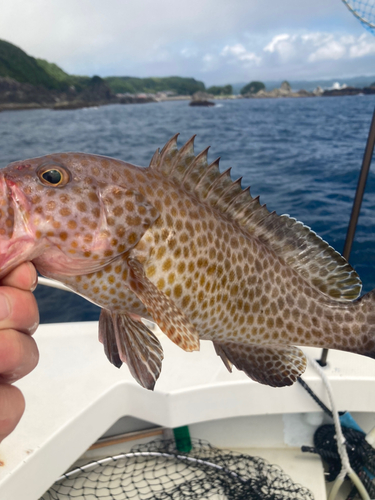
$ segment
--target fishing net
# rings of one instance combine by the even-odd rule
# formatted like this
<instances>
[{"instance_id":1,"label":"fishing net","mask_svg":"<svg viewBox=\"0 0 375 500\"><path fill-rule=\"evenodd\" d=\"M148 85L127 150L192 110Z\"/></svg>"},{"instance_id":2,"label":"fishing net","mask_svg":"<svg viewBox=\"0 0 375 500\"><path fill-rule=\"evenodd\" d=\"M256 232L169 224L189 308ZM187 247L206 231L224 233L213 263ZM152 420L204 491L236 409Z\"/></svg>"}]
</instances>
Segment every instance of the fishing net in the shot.
<instances>
[{"instance_id":1,"label":"fishing net","mask_svg":"<svg viewBox=\"0 0 375 500\"><path fill-rule=\"evenodd\" d=\"M203 500L207 499L254 500L281 500L302 499L313 500L313 495L307 488L294 483L278 466L269 464L261 458L219 449L201 440L192 440L192 450L186 454L175 449L175 440L157 440L149 443L135 446L130 452L97 461L71 471L60 478L40 500L90 500L99 499L106 500L145 499L162 500Z\"/></svg>"},{"instance_id":2,"label":"fishing net","mask_svg":"<svg viewBox=\"0 0 375 500\"><path fill-rule=\"evenodd\" d=\"M342 0L355 17L357 17L364 27L373 34L375 34L375 0Z\"/></svg>"}]
</instances>

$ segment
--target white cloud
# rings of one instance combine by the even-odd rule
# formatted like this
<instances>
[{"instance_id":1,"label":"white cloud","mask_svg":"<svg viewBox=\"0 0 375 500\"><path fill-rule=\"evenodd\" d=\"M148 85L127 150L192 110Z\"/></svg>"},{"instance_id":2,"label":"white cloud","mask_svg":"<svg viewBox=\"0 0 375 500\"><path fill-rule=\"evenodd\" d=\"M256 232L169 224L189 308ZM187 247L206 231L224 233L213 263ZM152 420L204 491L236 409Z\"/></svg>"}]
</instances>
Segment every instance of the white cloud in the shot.
<instances>
[{"instance_id":1,"label":"white cloud","mask_svg":"<svg viewBox=\"0 0 375 500\"><path fill-rule=\"evenodd\" d=\"M270 42L265 46L263 50L273 56L273 61L288 62L295 62L302 60L312 63L317 63L321 61L327 61L346 60L350 58L361 58L375 53L375 40L369 34L364 34L359 36L322 32L311 32L300 34L289 34L285 33L274 36Z\"/></svg>"},{"instance_id":2,"label":"white cloud","mask_svg":"<svg viewBox=\"0 0 375 500\"><path fill-rule=\"evenodd\" d=\"M288 34L282 34L274 36L270 43L264 47L264 51L273 53L274 52L278 51L282 42L286 42L285 41L290 39L290 35Z\"/></svg>"},{"instance_id":3,"label":"white cloud","mask_svg":"<svg viewBox=\"0 0 375 500\"><path fill-rule=\"evenodd\" d=\"M358 58L370 55L375 53L375 42L374 38L370 38L366 35L362 35L357 41L354 41L349 50L349 56L352 58Z\"/></svg>"},{"instance_id":4,"label":"white cloud","mask_svg":"<svg viewBox=\"0 0 375 500\"><path fill-rule=\"evenodd\" d=\"M347 49L345 45L339 40L334 39L333 35L328 37L328 40L324 33L321 41L318 37L312 47L318 46L317 50L313 51L309 56L308 59L310 62L314 62L322 60L335 60L340 59L346 55Z\"/></svg>"},{"instance_id":5,"label":"white cloud","mask_svg":"<svg viewBox=\"0 0 375 500\"><path fill-rule=\"evenodd\" d=\"M311 42L311 52L308 58L309 62L316 62L326 60L335 60L353 58L361 58L375 53L375 40L369 34L364 34L358 37L351 35L339 35L323 33L314 33L313 36L303 38L308 42Z\"/></svg>"},{"instance_id":6,"label":"white cloud","mask_svg":"<svg viewBox=\"0 0 375 500\"><path fill-rule=\"evenodd\" d=\"M231 57L238 61L250 63L251 62L258 64L261 62L261 57L257 56L254 52L247 51L243 45L239 43L231 46L230 45L226 45L221 52L221 56L226 57Z\"/></svg>"}]
</instances>

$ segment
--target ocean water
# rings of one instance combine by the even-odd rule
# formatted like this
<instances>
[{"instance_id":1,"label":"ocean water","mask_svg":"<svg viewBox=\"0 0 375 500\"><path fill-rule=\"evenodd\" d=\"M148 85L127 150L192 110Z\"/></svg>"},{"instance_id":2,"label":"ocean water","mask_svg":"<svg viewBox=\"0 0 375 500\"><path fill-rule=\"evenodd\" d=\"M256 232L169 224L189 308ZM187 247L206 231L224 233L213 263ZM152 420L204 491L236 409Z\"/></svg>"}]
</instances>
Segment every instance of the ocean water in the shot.
<instances>
[{"instance_id":1,"label":"ocean water","mask_svg":"<svg viewBox=\"0 0 375 500\"><path fill-rule=\"evenodd\" d=\"M280 214L286 213L304 222L341 253L343 248L354 195L375 102L375 96L349 96L351 97L219 101L217 106L210 108L189 107L186 101L129 105L115 105L69 111L33 110L0 113L0 168L12 161L63 151L82 151L116 157L141 166L147 166L155 150L163 146L173 134L180 132L180 146L196 133L196 153L210 145L209 159L213 160L220 156L222 170L232 167L232 178L243 177L242 186L250 185L252 195L260 195L262 202ZM364 293L375 287L375 164L370 173L350 261L362 279ZM76 295L39 286L36 292L42 322L96 320L101 310Z\"/></svg>"}]
</instances>

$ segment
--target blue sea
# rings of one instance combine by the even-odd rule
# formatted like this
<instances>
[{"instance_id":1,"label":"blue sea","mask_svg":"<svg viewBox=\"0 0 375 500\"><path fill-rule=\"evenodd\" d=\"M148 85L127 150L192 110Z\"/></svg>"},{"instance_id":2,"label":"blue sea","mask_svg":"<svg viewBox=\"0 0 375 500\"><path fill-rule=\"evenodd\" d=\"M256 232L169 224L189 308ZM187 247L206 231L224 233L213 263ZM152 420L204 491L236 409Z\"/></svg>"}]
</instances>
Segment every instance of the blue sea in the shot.
<instances>
[{"instance_id":1,"label":"blue sea","mask_svg":"<svg viewBox=\"0 0 375 500\"><path fill-rule=\"evenodd\" d=\"M163 146L173 134L180 132L180 146L196 133L196 153L210 145L209 160L221 157L222 170L232 167L232 178L243 177L243 186L251 185L251 194L259 195L268 208L280 214L286 213L304 222L342 253L353 200L375 102L375 96L344 96L346 97L248 100L225 100L210 108L189 107L187 101L126 105L115 105L67 111L37 110L0 112L0 168L12 161L63 151L81 151L111 156L142 166L147 166L155 150ZM375 287L375 164L370 173L350 261L362 279L364 293ZM76 295L40 286L36 291L42 322L94 320L99 316L99 309Z\"/></svg>"}]
</instances>

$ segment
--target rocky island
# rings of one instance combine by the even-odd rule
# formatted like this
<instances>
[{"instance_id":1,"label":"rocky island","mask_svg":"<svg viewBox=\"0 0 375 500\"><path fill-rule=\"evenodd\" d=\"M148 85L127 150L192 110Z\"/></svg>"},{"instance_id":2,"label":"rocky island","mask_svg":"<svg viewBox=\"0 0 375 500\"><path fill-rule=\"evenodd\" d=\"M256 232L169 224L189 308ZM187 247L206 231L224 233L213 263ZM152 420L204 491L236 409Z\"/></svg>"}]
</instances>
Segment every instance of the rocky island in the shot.
<instances>
[{"instance_id":1,"label":"rocky island","mask_svg":"<svg viewBox=\"0 0 375 500\"><path fill-rule=\"evenodd\" d=\"M261 88L256 92L247 92L243 94L241 93L245 98L271 98L290 97L294 98L301 97L313 97L318 96L323 94L323 90L319 87L312 92L308 92L302 89L298 91L293 91L290 85L287 81L283 81L280 87L266 92L265 88Z\"/></svg>"}]
</instances>

